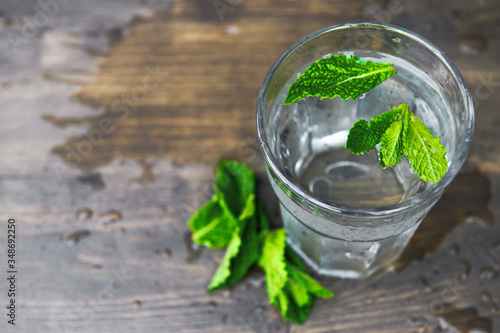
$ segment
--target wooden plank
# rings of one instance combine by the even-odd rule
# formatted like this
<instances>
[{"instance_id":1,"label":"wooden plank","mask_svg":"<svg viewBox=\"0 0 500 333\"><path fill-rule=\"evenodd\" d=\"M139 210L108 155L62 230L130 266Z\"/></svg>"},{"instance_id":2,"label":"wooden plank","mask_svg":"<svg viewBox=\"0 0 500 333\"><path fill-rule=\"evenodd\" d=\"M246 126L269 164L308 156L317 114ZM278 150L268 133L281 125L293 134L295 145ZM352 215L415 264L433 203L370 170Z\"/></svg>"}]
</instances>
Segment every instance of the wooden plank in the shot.
<instances>
[{"instance_id":1,"label":"wooden plank","mask_svg":"<svg viewBox=\"0 0 500 333\"><path fill-rule=\"evenodd\" d=\"M0 321L1 332L407 332L472 331L497 332L500 328L499 242L500 188L499 94L500 68L497 58L500 34L499 2L453 1L389 1L212 1L194 0L176 1L170 9L168 1L116 2L109 1L68 3L51 20L52 26L40 30L16 57L2 51L0 99L4 110L0 114L0 138L5 158L0 162L0 208L3 218L14 217L19 225L18 327L11 327ZM292 42L322 26L353 20L378 18L418 31L446 51L463 72L477 105L476 137L466 166L419 228L407 250L392 272L363 281L320 278L321 282L336 292L336 298L317 301L308 321L302 326L284 323L277 311L267 303L263 274L255 268L243 282L228 290L207 294L204 290L224 253L193 246L185 223L189 216L212 195L213 166L221 156L247 162L258 172L260 190L274 225L280 225L277 202L264 173L264 164L256 139L254 116L257 92L271 64ZM21 33L23 17L31 18L41 9L31 2L16 6L0 2L4 6L2 44L8 46L7 33ZM156 5L168 10L132 17ZM232 7L217 13L220 2ZM5 237L0 237L0 254L5 248ZM74 20L72 30L66 22Z\"/></svg>"}]
</instances>

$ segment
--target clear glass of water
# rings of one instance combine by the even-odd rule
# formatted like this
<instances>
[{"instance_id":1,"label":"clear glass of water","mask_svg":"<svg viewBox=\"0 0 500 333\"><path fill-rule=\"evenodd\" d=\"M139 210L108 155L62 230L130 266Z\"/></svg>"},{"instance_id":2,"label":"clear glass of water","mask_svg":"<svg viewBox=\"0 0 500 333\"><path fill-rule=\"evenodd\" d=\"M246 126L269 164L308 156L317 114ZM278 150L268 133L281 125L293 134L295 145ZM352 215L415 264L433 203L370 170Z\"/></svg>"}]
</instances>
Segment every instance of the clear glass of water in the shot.
<instances>
[{"instance_id":1,"label":"clear glass of water","mask_svg":"<svg viewBox=\"0 0 500 333\"><path fill-rule=\"evenodd\" d=\"M395 26L367 23L357 23L332 26L321 29L301 39L284 52L271 67L259 92L257 107L257 131L272 186L279 199L282 216L289 243L313 269L320 274L344 278L364 278L377 271L388 268L399 257L422 220L458 172L468 154L473 133L474 121L473 103L464 80L455 66L439 49L423 38L411 32ZM380 166L377 150L357 156L344 148L349 128L359 119L367 120L395 107L401 103L407 103L416 115L447 148L448 171L437 184L425 183L413 172L406 158L395 167L384 169ZM315 61L336 54L349 54L367 60L392 62L398 73L355 100L307 98L288 106L283 105L289 86Z\"/></svg>"}]
</instances>

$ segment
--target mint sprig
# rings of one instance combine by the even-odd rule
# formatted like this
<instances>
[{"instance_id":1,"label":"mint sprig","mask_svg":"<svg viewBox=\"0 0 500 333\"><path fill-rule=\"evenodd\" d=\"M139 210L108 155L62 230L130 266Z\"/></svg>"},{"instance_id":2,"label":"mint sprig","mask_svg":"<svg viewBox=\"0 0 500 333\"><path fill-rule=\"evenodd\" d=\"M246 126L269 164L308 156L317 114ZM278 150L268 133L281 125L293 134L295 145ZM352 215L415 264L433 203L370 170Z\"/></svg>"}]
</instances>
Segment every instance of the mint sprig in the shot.
<instances>
[{"instance_id":1,"label":"mint sprig","mask_svg":"<svg viewBox=\"0 0 500 333\"><path fill-rule=\"evenodd\" d=\"M322 286L315 280L308 275L301 260L286 243L286 237L285 230L282 228L276 230L270 231L267 235L263 246L262 255L259 261L259 266L266 272L266 288L271 305L276 306L280 311L286 320L296 323L302 324L306 319L312 309L315 297L326 298L330 298L334 296L332 292Z\"/></svg>"},{"instance_id":2,"label":"mint sprig","mask_svg":"<svg viewBox=\"0 0 500 333\"><path fill-rule=\"evenodd\" d=\"M444 175L447 169L446 149L438 137L434 136L431 132L409 109L408 105L403 103L392 109L372 118L369 123L361 118L351 127L345 147L355 154L360 154L372 150L380 143L379 157L381 166L385 168L393 166L402 160L404 154L408 159L413 169L422 180L434 183L438 182ZM355 98L372 89L392 75L397 73L392 63L366 61L350 55L335 55L327 58L318 60L306 69L290 87L284 102L285 106L307 97L312 96L324 98L333 98L339 95L342 99Z\"/></svg>"},{"instance_id":3,"label":"mint sprig","mask_svg":"<svg viewBox=\"0 0 500 333\"><path fill-rule=\"evenodd\" d=\"M364 120L358 120L350 129L345 147L355 154L361 154L370 150L380 143L379 156L380 162L383 168L394 166L402 160L403 154L407 157L414 171L425 181L435 183L441 179L447 170L446 149L438 137L434 136L431 132L409 109L407 104L402 103L391 110L385 112L379 116L373 117L369 123Z\"/></svg>"},{"instance_id":4,"label":"mint sprig","mask_svg":"<svg viewBox=\"0 0 500 333\"><path fill-rule=\"evenodd\" d=\"M286 106L307 97L314 96L324 98L332 98L339 96L343 99L356 98L360 95L370 90L397 72L391 63L387 63L368 61L349 55L334 55L326 58L318 60L307 68L290 87L284 103Z\"/></svg>"},{"instance_id":5,"label":"mint sprig","mask_svg":"<svg viewBox=\"0 0 500 333\"><path fill-rule=\"evenodd\" d=\"M303 324L311 310L316 296L326 298L334 296L332 292L324 288L316 281L308 275L301 259L286 244L285 230L282 228L269 231L269 222L262 201L256 197L255 175L249 167L242 163L223 160L218 164L214 183L215 193L211 200L191 217L188 224L193 234L193 242L212 248L220 248L227 247L224 257L207 288L208 292L232 286L245 276L250 267L258 263L266 275L266 288L271 304L279 309L286 320Z\"/></svg>"}]
</instances>

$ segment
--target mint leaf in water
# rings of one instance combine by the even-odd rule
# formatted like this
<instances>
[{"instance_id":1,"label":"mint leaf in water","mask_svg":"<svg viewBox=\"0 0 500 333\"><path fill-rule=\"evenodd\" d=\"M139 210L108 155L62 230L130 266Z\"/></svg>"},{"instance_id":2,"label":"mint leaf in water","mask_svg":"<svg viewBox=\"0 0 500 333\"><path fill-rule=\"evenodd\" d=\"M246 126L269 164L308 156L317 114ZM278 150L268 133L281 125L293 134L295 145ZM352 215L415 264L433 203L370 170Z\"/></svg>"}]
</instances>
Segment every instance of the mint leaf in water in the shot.
<instances>
[{"instance_id":1,"label":"mint leaf in water","mask_svg":"<svg viewBox=\"0 0 500 333\"><path fill-rule=\"evenodd\" d=\"M339 95L342 99L356 98L360 95L370 90L392 75L397 73L392 64L379 62L366 61L350 55L334 55L327 58L318 60L306 69L290 87L284 103L286 106L309 96L318 96L322 98L332 98Z\"/></svg>"},{"instance_id":2,"label":"mint leaf in water","mask_svg":"<svg viewBox=\"0 0 500 333\"><path fill-rule=\"evenodd\" d=\"M364 120L359 120L352 126L347 139L346 146L353 153L360 154L373 149L380 142L379 156L381 165L385 168L396 165L402 158L403 154L407 157L414 171L425 181L436 183L441 179L447 170L446 149L439 138L435 137L431 132L409 109L407 104L403 103L379 116L373 117L369 123Z\"/></svg>"},{"instance_id":3,"label":"mint leaf in water","mask_svg":"<svg viewBox=\"0 0 500 333\"><path fill-rule=\"evenodd\" d=\"M403 141L404 143L404 153L407 157L415 172L425 181L435 183L443 177L447 169L448 165L445 157L446 153L446 148L441 142L439 138L435 137L431 132L413 113L409 113L409 115L406 119L405 124Z\"/></svg>"},{"instance_id":4,"label":"mint leaf in water","mask_svg":"<svg viewBox=\"0 0 500 333\"><path fill-rule=\"evenodd\" d=\"M378 116L373 117L370 122L362 119L358 120L351 128L349 132L346 146L353 154L361 154L373 149L380 142L382 137L393 122L400 118L402 112L399 106L391 110L390 110Z\"/></svg>"},{"instance_id":5,"label":"mint leaf in water","mask_svg":"<svg viewBox=\"0 0 500 333\"><path fill-rule=\"evenodd\" d=\"M315 297L328 298L333 297L334 294L329 290L323 287L315 280L308 275L301 260L286 243L286 235L284 229L279 229L269 232L265 240L259 264L264 270L266 274L266 288L271 305L276 306L280 311L285 319L292 322L302 324L307 318L313 306Z\"/></svg>"}]
</instances>

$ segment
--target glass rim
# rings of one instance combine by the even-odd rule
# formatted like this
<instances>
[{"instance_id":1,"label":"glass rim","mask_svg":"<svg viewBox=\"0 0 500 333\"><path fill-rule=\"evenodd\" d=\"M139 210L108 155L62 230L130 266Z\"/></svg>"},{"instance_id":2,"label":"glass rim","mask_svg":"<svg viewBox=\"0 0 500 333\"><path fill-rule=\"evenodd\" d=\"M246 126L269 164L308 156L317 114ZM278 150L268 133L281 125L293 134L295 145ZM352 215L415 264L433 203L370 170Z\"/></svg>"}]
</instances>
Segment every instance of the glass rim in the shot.
<instances>
[{"instance_id":1,"label":"glass rim","mask_svg":"<svg viewBox=\"0 0 500 333\"><path fill-rule=\"evenodd\" d=\"M329 212L356 215L360 217L381 216L386 216L405 211L414 209L426 204L433 204L454 178L467 158L471 144L471 140L474 130L475 119L473 101L464 79L457 67L445 54L445 53L425 38L409 30L390 24L385 24L364 21L332 25L317 30L303 37L293 44L278 57L269 70L260 88L257 102L256 123L258 140L267 165L283 184L296 195L319 208ZM381 28L409 38L423 45L435 55L448 69L459 86L465 109L465 133L460 149L455 160L449 167L442 179L422 193L407 200L390 205L375 207L352 207L338 204L316 198L309 192L295 182L291 177L280 169L276 159L270 148L264 127L264 118L266 93L272 78L285 60L300 47L307 42L321 35L332 31L349 29L351 28Z\"/></svg>"}]
</instances>

